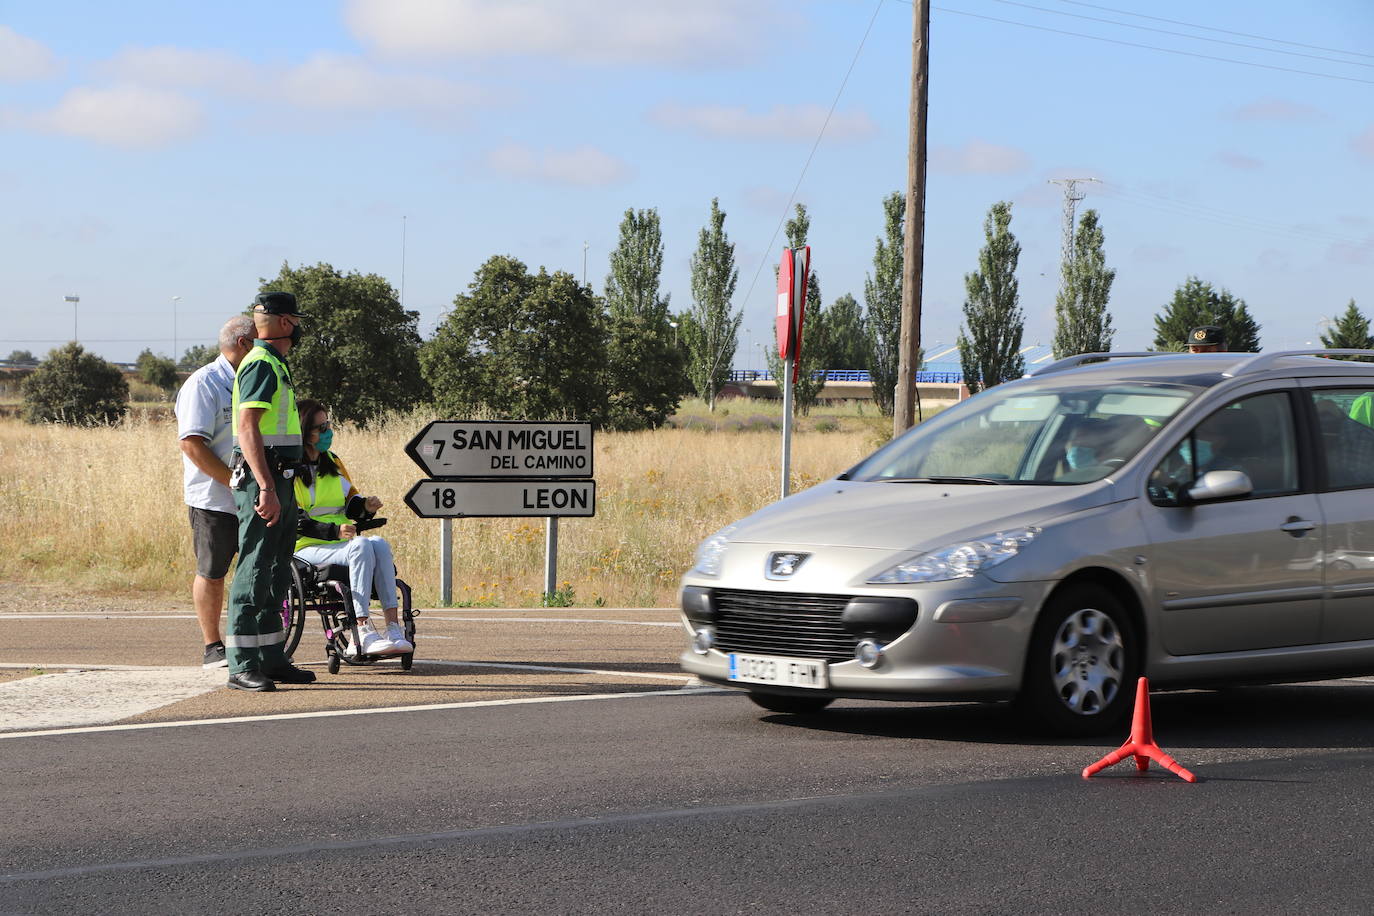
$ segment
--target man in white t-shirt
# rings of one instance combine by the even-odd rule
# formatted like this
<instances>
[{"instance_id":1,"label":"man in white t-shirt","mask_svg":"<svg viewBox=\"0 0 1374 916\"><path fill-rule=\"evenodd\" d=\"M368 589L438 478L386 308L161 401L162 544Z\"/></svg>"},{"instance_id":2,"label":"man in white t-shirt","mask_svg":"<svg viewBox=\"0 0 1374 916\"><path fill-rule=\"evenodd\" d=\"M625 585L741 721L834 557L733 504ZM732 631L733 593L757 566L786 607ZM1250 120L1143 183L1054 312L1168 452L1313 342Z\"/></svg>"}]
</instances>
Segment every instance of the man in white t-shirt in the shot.
<instances>
[{"instance_id":1,"label":"man in white t-shirt","mask_svg":"<svg viewBox=\"0 0 1374 916\"><path fill-rule=\"evenodd\" d=\"M202 662L205 668L226 667L227 661L219 627L225 592L224 580L238 547L238 524L234 499L228 485L230 474L228 465L233 448L231 416L232 392L237 367L252 347L256 334L252 318L244 314L230 318L220 330L218 341L221 356L191 374L178 393L175 407L184 473L184 495L190 521L197 567L192 589L193 601L206 645Z\"/></svg>"}]
</instances>

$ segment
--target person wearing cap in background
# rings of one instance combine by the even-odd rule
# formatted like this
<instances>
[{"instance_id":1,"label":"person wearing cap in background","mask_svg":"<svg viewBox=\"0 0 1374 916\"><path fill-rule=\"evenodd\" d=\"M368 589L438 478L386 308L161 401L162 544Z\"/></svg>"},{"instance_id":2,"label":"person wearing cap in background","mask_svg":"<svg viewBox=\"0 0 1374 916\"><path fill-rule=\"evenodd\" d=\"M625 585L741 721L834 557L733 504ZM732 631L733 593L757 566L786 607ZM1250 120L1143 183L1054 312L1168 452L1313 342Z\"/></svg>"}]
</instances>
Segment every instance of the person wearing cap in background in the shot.
<instances>
[{"instance_id":1,"label":"person wearing cap in background","mask_svg":"<svg viewBox=\"0 0 1374 916\"><path fill-rule=\"evenodd\" d=\"M316 673L296 667L285 657L282 604L291 579L291 561L296 535L296 506L293 477L303 458L302 437L294 390L285 358L301 335L301 313L293 293L276 291L258 294L251 311L257 334L252 350L240 361L231 397L235 448L231 466L230 486L234 496L239 530L239 565L230 590L230 607L225 641L230 669L228 687L251 691L274 691L277 682L305 684L315 681Z\"/></svg>"},{"instance_id":2,"label":"person wearing cap in background","mask_svg":"<svg viewBox=\"0 0 1374 916\"><path fill-rule=\"evenodd\" d=\"M1188 341L1188 353L1226 352L1224 329L1215 325L1204 325L1192 329L1189 334Z\"/></svg>"},{"instance_id":3,"label":"person wearing cap in background","mask_svg":"<svg viewBox=\"0 0 1374 916\"><path fill-rule=\"evenodd\" d=\"M220 354L213 362L191 373L177 395L175 409L184 469L184 496L192 530L196 569L192 587L193 603L205 644L202 667L211 668L227 666L226 650L220 635L220 621L224 600L224 579L239 545L235 501L228 486L232 448L232 391L237 367L253 346L256 330L251 318L241 314L227 320L217 337Z\"/></svg>"}]
</instances>

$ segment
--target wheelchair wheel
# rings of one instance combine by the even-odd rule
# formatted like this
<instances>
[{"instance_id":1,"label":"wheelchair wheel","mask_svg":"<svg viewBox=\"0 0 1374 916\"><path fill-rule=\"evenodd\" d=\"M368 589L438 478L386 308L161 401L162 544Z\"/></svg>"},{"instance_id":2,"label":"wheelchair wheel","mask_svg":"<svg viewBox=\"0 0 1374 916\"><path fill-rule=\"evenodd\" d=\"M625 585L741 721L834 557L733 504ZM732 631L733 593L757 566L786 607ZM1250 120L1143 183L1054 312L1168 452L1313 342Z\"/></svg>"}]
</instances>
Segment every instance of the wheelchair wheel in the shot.
<instances>
[{"instance_id":1,"label":"wheelchair wheel","mask_svg":"<svg viewBox=\"0 0 1374 916\"><path fill-rule=\"evenodd\" d=\"M413 653L407 653L400 656L401 666L402 670L411 670L413 663Z\"/></svg>"},{"instance_id":2,"label":"wheelchair wheel","mask_svg":"<svg viewBox=\"0 0 1374 916\"><path fill-rule=\"evenodd\" d=\"M284 653L288 658L292 657L301 639L305 619L304 596L304 585L298 568L293 561L291 569L291 584L283 604L282 612L285 635Z\"/></svg>"},{"instance_id":3,"label":"wheelchair wheel","mask_svg":"<svg viewBox=\"0 0 1374 916\"><path fill-rule=\"evenodd\" d=\"M340 660L337 655L331 654L328 660L328 672L331 674L337 674L340 669Z\"/></svg>"}]
</instances>

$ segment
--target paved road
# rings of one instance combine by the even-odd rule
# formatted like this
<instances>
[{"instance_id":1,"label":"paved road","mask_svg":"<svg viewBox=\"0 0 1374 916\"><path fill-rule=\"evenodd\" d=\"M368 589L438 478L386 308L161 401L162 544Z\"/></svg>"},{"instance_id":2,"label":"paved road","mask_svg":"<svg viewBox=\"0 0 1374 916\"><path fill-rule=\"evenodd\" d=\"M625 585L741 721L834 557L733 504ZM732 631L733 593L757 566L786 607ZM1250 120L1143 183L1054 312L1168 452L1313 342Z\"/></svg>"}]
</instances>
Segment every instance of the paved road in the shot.
<instances>
[{"instance_id":1,"label":"paved road","mask_svg":"<svg viewBox=\"0 0 1374 916\"><path fill-rule=\"evenodd\" d=\"M1204 780L1196 785L1122 765L1086 782L1077 774L1116 741L1048 741L1023 735L1003 708L977 705L843 703L813 718L765 714L740 697L663 682L633 684L598 674L543 695L529 670L499 688L519 703L402 710L283 718L183 717L130 729L0 737L0 912L831 913L1366 912L1374 878L1366 850L1374 819L1366 800L1374 766L1374 685L1360 680L1154 697L1156 738ZM587 670L607 670L579 640L591 623L553 622L520 661L551 668L570 650ZM678 637L670 628L643 627L662 643L638 651L646 674L669 674L663 653ZM470 649L480 629L454 624ZM0 619L0 641L18 622Z\"/></svg>"}]
</instances>

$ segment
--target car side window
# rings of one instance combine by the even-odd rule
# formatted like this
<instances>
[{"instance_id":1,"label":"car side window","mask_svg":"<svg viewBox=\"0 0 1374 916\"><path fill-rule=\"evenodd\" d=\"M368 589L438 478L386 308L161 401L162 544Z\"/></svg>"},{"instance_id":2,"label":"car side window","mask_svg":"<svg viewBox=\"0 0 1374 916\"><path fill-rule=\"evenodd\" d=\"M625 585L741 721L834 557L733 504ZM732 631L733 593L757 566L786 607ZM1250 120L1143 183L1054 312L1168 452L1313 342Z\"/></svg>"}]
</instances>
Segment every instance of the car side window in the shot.
<instances>
[{"instance_id":1,"label":"car side window","mask_svg":"<svg viewBox=\"0 0 1374 916\"><path fill-rule=\"evenodd\" d=\"M1320 432L1321 456L1325 471L1326 488L1332 490L1374 487L1374 390L1367 388L1325 389L1312 392L1311 396Z\"/></svg>"},{"instance_id":2,"label":"car side window","mask_svg":"<svg viewBox=\"0 0 1374 916\"><path fill-rule=\"evenodd\" d=\"M1180 505L1186 502L1186 493L1204 473L1214 470L1237 470L1245 473L1253 486L1249 499L1290 494L1298 490L1299 481L1296 442L1290 401L1287 392L1271 392L1237 400L1216 411L1198 424L1152 472L1148 486L1150 500L1158 505Z\"/></svg>"}]
</instances>

